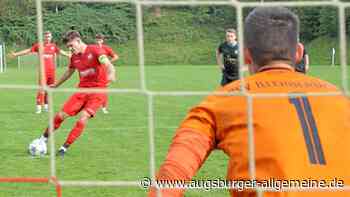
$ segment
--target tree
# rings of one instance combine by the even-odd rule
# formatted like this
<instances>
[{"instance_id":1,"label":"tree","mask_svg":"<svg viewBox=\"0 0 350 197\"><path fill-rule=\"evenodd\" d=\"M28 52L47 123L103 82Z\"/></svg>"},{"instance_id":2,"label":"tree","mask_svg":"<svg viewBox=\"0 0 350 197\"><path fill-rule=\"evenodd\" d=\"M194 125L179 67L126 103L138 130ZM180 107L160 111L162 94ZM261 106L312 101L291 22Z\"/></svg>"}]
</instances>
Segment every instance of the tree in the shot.
<instances>
[{"instance_id":1,"label":"tree","mask_svg":"<svg viewBox=\"0 0 350 197\"><path fill-rule=\"evenodd\" d=\"M320 15L319 22L320 20L319 33L320 36L327 35L333 37L334 37L338 36L339 28L338 10L336 8L330 7L324 7L320 9Z\"/></svg>"}]
</instances>

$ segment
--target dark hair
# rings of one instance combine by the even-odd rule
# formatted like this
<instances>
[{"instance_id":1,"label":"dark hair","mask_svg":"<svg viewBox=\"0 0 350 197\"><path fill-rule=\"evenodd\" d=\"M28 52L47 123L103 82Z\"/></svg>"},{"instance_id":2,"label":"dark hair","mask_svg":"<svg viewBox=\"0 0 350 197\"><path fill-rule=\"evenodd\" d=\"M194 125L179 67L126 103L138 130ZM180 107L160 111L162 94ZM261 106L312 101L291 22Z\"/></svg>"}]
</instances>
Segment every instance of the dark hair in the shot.
<instances>
[{"instance_id":1,"label":"dark hair","mask_svg":"<svg viewBox=\"0 0 350 197\"><path fill-rule=\"evenodd\" d=\"M244 44L251 54L254 63L259 66L263 66L274 60L279 60L290 61L292 65L295 65L295 56L299 30L299 18L287 8L279 7L260 7L254 9L247 17L245 20L244 29Z\"/></svg>"},{"instance_id":2,"label":"dark hair","mask_svg":"<svg viewBox=\"0 0 350 197\"><path fill-rule=\"evenodd\" d=\"M236 30L232 28L229 28L228 30L227 28L225 32L228 33L235 33L236 35Z\"/></svg>"},{"instance_id":3,"label":"dark hair","mask_svg":"<svg viewBox=\"0 0 350 197\"><path fill-rule=\"evenodd\" d=\"M105 38L103 34L96 34L95 38L98 39L102 39L103 40Z\"/></svg>"},{"instance_id":4,"label":"dark hair","mask_svg":"<svg viewBox=\"0 0 350 197\"><path fill-rule=\"evenodd\" d=\"M81 37L79 32L72 30L67 32L66 33L63 37L63 43L65 43L65 44L72 40L76 38L80 38Z\"/></svg>"}]
</instances>

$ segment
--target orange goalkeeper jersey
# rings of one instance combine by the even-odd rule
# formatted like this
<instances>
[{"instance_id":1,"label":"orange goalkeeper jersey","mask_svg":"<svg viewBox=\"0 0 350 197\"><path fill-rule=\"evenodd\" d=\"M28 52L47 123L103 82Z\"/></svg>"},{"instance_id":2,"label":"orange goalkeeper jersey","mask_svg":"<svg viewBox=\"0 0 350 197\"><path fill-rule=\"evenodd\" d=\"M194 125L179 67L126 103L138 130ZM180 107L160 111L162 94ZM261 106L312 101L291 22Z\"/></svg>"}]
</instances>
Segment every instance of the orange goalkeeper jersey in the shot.
<instances>
[{"instance_id":1,"label":"orange goalkeeper jersey","mask_svg":"<svg viewBox=\"0 0 350 197\"><path fill-rule=\"evenodd\" d=\"M254 97L252 103L253 108L252 115L253 121L256 171L256 179L260 181L277 180L321 181L329 184L335 180L340 184L350 184L350 102L344 95L336 96L320 96L280 97L268 98ZM249 171L248 134L248 107L247 96L233 96L211 95L197 106L192 108L176 133L166 159L157 175L157 179L168 180L181 179L188 180L192 179L196 172L213 149L222 149L229 157L227 180L247 180L251 179ZM304 75L282 67L271 67L245 79L247 90L251 93L290 93L335 92L339 90L333 85L320 79ZM264 197L334 196L335 197L350 196L350 193L338 192L285 192L281 193L273 192L264 192ZM240 80L219 88L218 92L233 92L240 89ZM256 196L253 190L240 192L232 189L231 196ZM183 196L183 190L163 190L164 196ZM152 197L154 191L150 191Z\"/></svg>"}]
</instances>

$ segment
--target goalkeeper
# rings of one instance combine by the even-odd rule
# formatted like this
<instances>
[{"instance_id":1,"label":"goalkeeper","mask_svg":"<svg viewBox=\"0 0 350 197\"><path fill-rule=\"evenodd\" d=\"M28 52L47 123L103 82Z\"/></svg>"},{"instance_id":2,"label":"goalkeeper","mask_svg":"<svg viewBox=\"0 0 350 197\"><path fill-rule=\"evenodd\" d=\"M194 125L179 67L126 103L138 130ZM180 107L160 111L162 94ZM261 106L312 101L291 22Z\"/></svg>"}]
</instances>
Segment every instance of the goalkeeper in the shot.
<instances>
[{"instance_id":1,"label":"goalkeeper","mask_svg":"<svg viewBox=\"0 0 350 197\"><path fill-rule=\"evenodd\" d=\"M210 154L215 149L221 149L229 156L227 180L250 180L254 178L258 180L278 179L283 180L328 180L335 177L350 185L350 159L346 150L350 150L350 102L346 96L340 94L336 96L298 96L267 98L253 97L252 106L252 124L254 132L254 161L250 160L248 133L248 102L246 96L230 96L210 95L198 105L191 109L177 131L171 145L165 160L156 176L157 180L191 180ZM336 86L320 79L295 72L295 63L302 58L303 48L297 41L299 25L298 17L286 8L276 7L259 7L250 12L245 21L244 28L244 44L245 60L249 65L249 71L253 75L244 79L249 93L322 93L339 92ZM265 192L263 197L305 197L328 196L337 197L350 195L339 191L329 192L318 192ZM218 93L228 93L241 89L239 80L218 89ZM161 189L162 196L171 197L183 196L184 189ZM251 189L240 192L234 189L230 190L232 196L257 196L256 191ZM250 173L249 162L255 162L255 177ZM152 187L149 196L155 196L155 188Z\"/></svg>"}]
</instances>

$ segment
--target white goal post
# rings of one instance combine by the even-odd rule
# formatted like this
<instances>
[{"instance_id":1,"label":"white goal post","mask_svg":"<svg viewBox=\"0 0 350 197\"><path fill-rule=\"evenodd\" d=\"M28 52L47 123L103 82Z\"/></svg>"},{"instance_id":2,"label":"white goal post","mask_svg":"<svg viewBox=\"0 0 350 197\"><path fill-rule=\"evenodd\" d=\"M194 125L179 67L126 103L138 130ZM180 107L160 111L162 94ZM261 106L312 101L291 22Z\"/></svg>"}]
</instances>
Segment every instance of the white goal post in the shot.
<instances>
[{"instance_id":1,"label":"white goal post","mask_svg":"<svg viewBox=\"0 0 350 197\"><path fill-rule=\"evenodd\" d=\"M6 72L7 67L6 62L6 47L5 42L0 42L0 73L2 73Z\"/></svg>"},{"instance_id":2,"label":"white goal post","mask_svg":"<svg viewBox=\"0 0 350 197\"><path fill-rule=\"evenodd\" d=\"M335 66L335 56L336 52L335 48L332 48L331 53L331 65L334 66Z\"/></svg>"}]
</instances>

